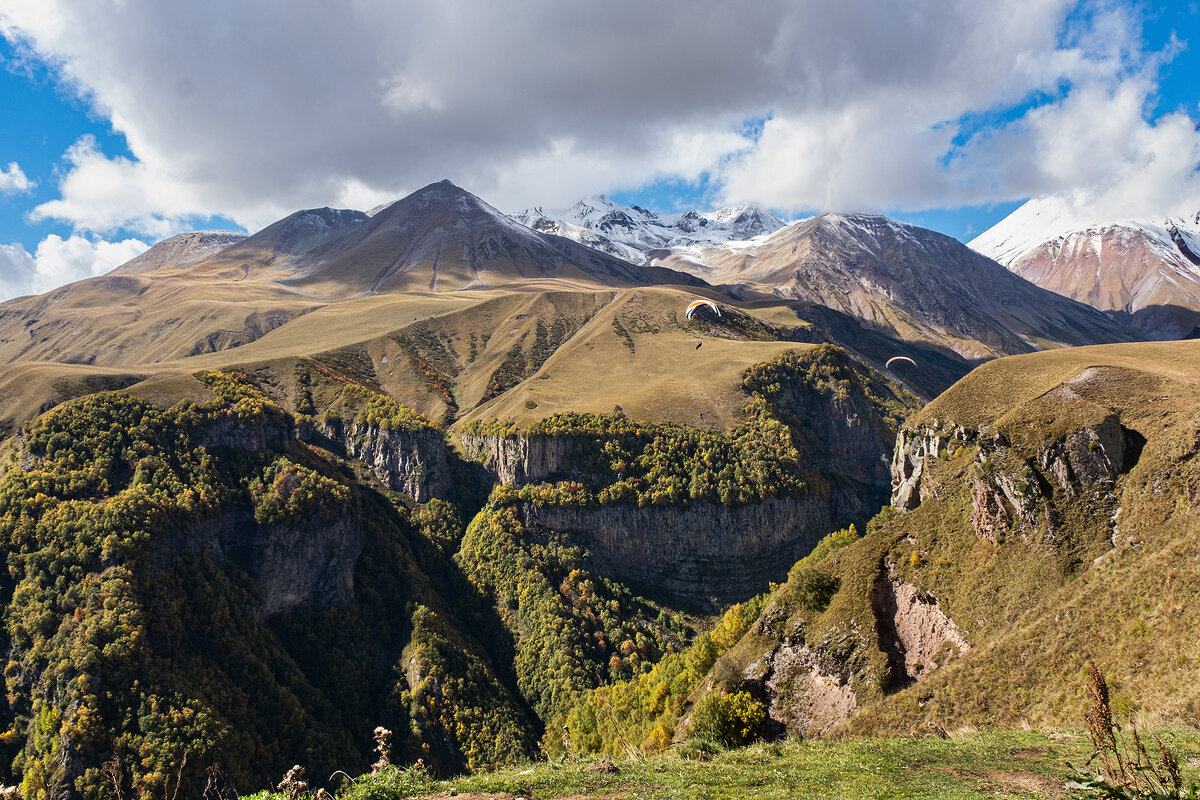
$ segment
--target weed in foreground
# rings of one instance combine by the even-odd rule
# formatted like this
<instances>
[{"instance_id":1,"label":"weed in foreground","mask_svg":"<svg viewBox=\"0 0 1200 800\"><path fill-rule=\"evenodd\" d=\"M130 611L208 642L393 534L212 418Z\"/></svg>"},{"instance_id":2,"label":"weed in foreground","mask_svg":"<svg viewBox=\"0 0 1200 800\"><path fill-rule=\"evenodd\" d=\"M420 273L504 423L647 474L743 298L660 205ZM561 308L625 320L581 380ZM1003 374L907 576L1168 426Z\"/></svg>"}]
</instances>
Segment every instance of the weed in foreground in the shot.
<instances>
[{"instance_id":1,"label":"weed in foreground","mask_svg":"<svg viewBox=\"0 0 1200 800\"><path fill-rule=\"evenodd\" d=\"M1072 788L1087 790L1100 797L1116 800L1200 800L1200 785L1194 783L1184 789L1178 755L1164 746L1156 735L1153 740L1158 751L1157 758L1151 756L1136 728L1132 728L1128 737L1121 736L1121 727L1113 718L1107 682L1094 662L1089 662L1089 679L1088 690L1093 705L1084 716L1094 751L1086 766L1099 762L1101 769L1096 772L1069 765L1078 778L1068 784Z\"/></svg>"}]
</instances>

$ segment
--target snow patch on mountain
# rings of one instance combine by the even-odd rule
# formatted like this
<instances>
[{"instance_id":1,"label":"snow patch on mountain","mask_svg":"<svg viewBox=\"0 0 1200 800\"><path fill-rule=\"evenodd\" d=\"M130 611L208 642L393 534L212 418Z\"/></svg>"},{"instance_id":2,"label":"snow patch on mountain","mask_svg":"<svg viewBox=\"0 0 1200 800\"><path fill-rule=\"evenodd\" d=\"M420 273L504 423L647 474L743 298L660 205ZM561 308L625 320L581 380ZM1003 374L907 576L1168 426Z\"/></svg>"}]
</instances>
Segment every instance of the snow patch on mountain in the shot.
<instances>
[{"instance_id":1,"label":"snow patch on mountain","mask_svg":"<svg viewBox=\"0 0 1200 800\"><path fill-rule=\"evenodd\" d=\"M1049 248L1058 257L1068 256L1077 257L1087 250L1099 254L1105 242L1112 241L1127 245L1134 236L1143 236L1152 249L1165 260L1186 269L1197 264L1187 257L1185 249L1198 256L1200 252L1195 245L1200 243L1200 212L1190 218L1133 219L1100 221L1084 219L1064 200L1052 197L1038 197L1032 199L984 233L969 242L968 246L1010 268L1016 263L1043 247Z\"/></svg>"},{"instance_id":2,"label":"snow patch on mountain","mask_svg":"<svg viewBox=\"0 0 1200 800\"><path fill-rule=\"evenodd\" d=\"M1038 197L1031 200L970 243L970 247L1042 287L1089 304L1134 327L1149 339L1175 339L1200 335L1200 214L1176 217L1098 221L1081 218L1066 202L1055 198Z\"/></svg>"},{"instance_id":3,"label":"snow patch on mountain","mask_svg":"<svg viewBox=\"0 0 1200 800\"><path fill-rule=\"evenodd\" d=\"M690 211L672 214L662 214L637 206L624 206L602 195L583 199L566 210L548 211L540 207L530 208L513 215L513 219L540 232L562 236L638 263L652 250L709 247L768 235L784 227L785 222L769 211L752 205L729 207L708 212Z\"/></svg>"}]
</instances>

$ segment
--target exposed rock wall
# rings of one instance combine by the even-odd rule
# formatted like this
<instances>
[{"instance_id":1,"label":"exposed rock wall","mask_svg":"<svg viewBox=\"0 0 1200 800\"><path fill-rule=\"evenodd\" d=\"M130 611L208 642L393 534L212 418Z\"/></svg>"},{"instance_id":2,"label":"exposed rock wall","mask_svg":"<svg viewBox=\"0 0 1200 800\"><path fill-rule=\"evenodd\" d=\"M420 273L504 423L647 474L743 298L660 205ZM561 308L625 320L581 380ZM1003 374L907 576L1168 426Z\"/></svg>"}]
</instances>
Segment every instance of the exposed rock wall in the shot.
<instances>
[{"instance_id":1,"label":"exposed rock wall","mask_svg":"<svg viewBox=\"0 0 1200 800\"><path fill-rule=\"evenodd\" d=\"M768 717L789 733L806 738L816 738L828 732L851 717L858 708L858 699L849 679L825 658L802 641L784 639L776 648L748 666L744 672L744 677L761 685L765 697Z\"/></svg>"},{"instance_id":2,"label":"exposed rock wall","mask_svg":"<svg viewBox=\"0 0 1200 800\"><path fill-rule=\"evenodd\" d=\"M575 450L575 441L568 437L538 435L532 436L487 436L465 435L460 438L466 458L483 462L486 469L505 485L514 486L543 480L566 469L569 457Z\"/></svg>"},{"instance_id":3,"label":"exposed rock wall","mask_svg":"<svg viewBox=\"0 0 1200 800\"><path fill-rule=\"evenodd\" d=\"M279 524L259 526L248 513L227 513L193 525L178 533L163 555L172 559L185 552L199 553L206 549L220 553L235 562L253 578L259 593L258 616L264 619L298 607L324 606L354 600L353 575L366 538L362 524L349 516L339 517L328 523L313 518L307 527Z\"/></svg>"},{"instance_id":4,"label":"exposed rock wall","mask_svg":"<svg viewBox=\"0 0 1200 800\"><path fill-rule=\"evenodd\" d=\"M451 479L446 444L440 432L435 430L395 431L355 422L345 423L333 421L320 427L320 433L343 447L347 456L358 459L370 466L378 480L389 489L404 493L417 502L425 502L434 497L444 496L450 488Z\"/></svg>"},{"instance_id":5,"label":"exposed rock wall","mask_svg":"<svg viewBox=\"0 0 1200 800\"><path fill-rule=\"evenodd\" d=\"M940 457L944 449L962 447L973 439L966 429L959 426L953 426L944 431L935 420L930 426L919 428L902 428L897 434L891 465L892 505L899 510L909 510L918 507L934 488L921 485L928 459Z\"/></svg>"},{"instance_id":6,"label":"exposed rock wall","mask_svg":"<svg viewBox=\"0 0 1200 800\"><path fill-rule=\"evenodd\" d=\"M902 429L898 434L892 462L892 506L902 511L915 509L926 499L939 496L938 483L927 474L933 460L957 457L961 448L975 447L975 470L971 473L972 525L978 539L997 542L1010 532L1024 537L1037 530L1052 531L1059 522L1056 495L1064 501L1084 501L1099 514L1115 501L1114 491L1117 479L1138 461L1143 440L1139 434L1122 426L1116 414L1108 414L1033 449L1013 445L1000 430L986 427L976 431L935 421L920 427Z\"/></svg>"},{"instance_id":7,"label":"exposed rock wall","mask_svg":"<svg viewBox=\"0 0 1200 800\"><path fill-rule=\"evenodd\" d=\"M230 412L220 419L205 426L199 433L197 443L205 447L227 447L254 452L259 452L273 446L280 446L295 436L295 428L290 417L262 418L243 419Z\"/></svg>"},{"instance_id":8,"label":"exposed rock wall","mask_svg":"<svg viewBox=\"0 0 1200 800\"><path fill-rule=\"evenodd\" d=\"M971 648L957 626L938 606L937 599L910 583L882 577L873 587L870 598L879 637L880 648L888 657L894 681L899 685L921 680L942 665L947 657L964 654Z\"/></svg>"},{"instance_id":9,"label":"exposed rock wall","mask_svg":"<svg viewBox=\"0 0 1200 800\"><path fill-rule=\"evenodd\" d=\"M611 505L594 508L543 507L528 505L523 508L526 524L535 535L553 532L564 535L569 543L587 548L589 564L602 574L615 575L644 587L653 587L679 599L702 604L735 602L766 589L769 580L782 580L793 563L808 553L827 532L867 512L858 498L848 490L827 498L817 494L796 498L774 498L736 508L702 501L685 506L653 506Z\"/></svg>"},{"instance_id":10,"label":"exposed rock wall","mask_svg":"<svg viewBox=\"0 0 1200 800\"><path fill-rule=\"evenodd\" d=\"M314 519L307 528L279 525L271 525L259 530L253 543L251 572L259 588L261 617L267 618L284 611L303 606L321 606L354 600L353 579L355 567L363 548L365 535L360 522L349 518L338 518L327 524Z\"/></svg>"}]
</instances>

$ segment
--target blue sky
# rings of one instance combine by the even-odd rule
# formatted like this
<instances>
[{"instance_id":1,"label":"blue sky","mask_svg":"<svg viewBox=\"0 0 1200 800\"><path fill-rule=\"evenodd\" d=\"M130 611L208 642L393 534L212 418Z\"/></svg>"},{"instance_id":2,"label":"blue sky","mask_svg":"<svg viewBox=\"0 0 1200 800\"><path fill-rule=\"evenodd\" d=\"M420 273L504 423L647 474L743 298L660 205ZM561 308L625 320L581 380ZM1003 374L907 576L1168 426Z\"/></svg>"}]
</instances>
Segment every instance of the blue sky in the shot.
<instances>
[{"instance_id":1,"label":"blue sky","mask_svg":"<svg viewBox=\"0 0 1200 800\"><path fill-rule=\"evenodd\" d=\"M370 0L333 12L316 0L257 0L186 7L143 0L0 0L0 297L35 290L103 271L167 234L198 228L256 229L297 208L324 205L367 208L447 177L508 212L536 204L554 209L591 193L663 211L757 201L787 218L818 211L830 186L837 208L877 211L969 241L1036 193L1068 197L1085 219L1200 211L1200 8L1189 2L1002 0L983 5L944 0L849 0L833 8L816 0L763 0L748 11L711 0L649 6L626 0L595 8L565 8L548 0L490 3L486 11L467 3L415 4Z\"/></svg>"}]
</instances>

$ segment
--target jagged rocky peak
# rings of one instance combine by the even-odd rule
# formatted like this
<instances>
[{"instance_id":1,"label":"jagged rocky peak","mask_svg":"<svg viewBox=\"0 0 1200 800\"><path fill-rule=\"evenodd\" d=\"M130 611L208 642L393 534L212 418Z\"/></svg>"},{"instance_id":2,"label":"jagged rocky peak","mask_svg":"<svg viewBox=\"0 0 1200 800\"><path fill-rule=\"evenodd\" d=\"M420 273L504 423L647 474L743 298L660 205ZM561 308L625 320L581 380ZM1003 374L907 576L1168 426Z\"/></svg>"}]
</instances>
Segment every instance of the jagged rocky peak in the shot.
<instances>
[{"instance_id":1,"label":"jagged rocky peak","mask_svg":"<svg viewBox=\"0 0 1200 800\"><path fill-rule=\"evenodd\" d=\"M636 205L626 206L600 195L581 200L565 210L554 211L539 207L528 209L512 216L517 221L541 231L554 233L609 252L617 252L635 261L652 250L718 245L730 241L741 241L780 230L786 224L772 213L753 205L728 207L712 211L689 210L677 213L660 213Z\"/></svg>"}]
</instances>

